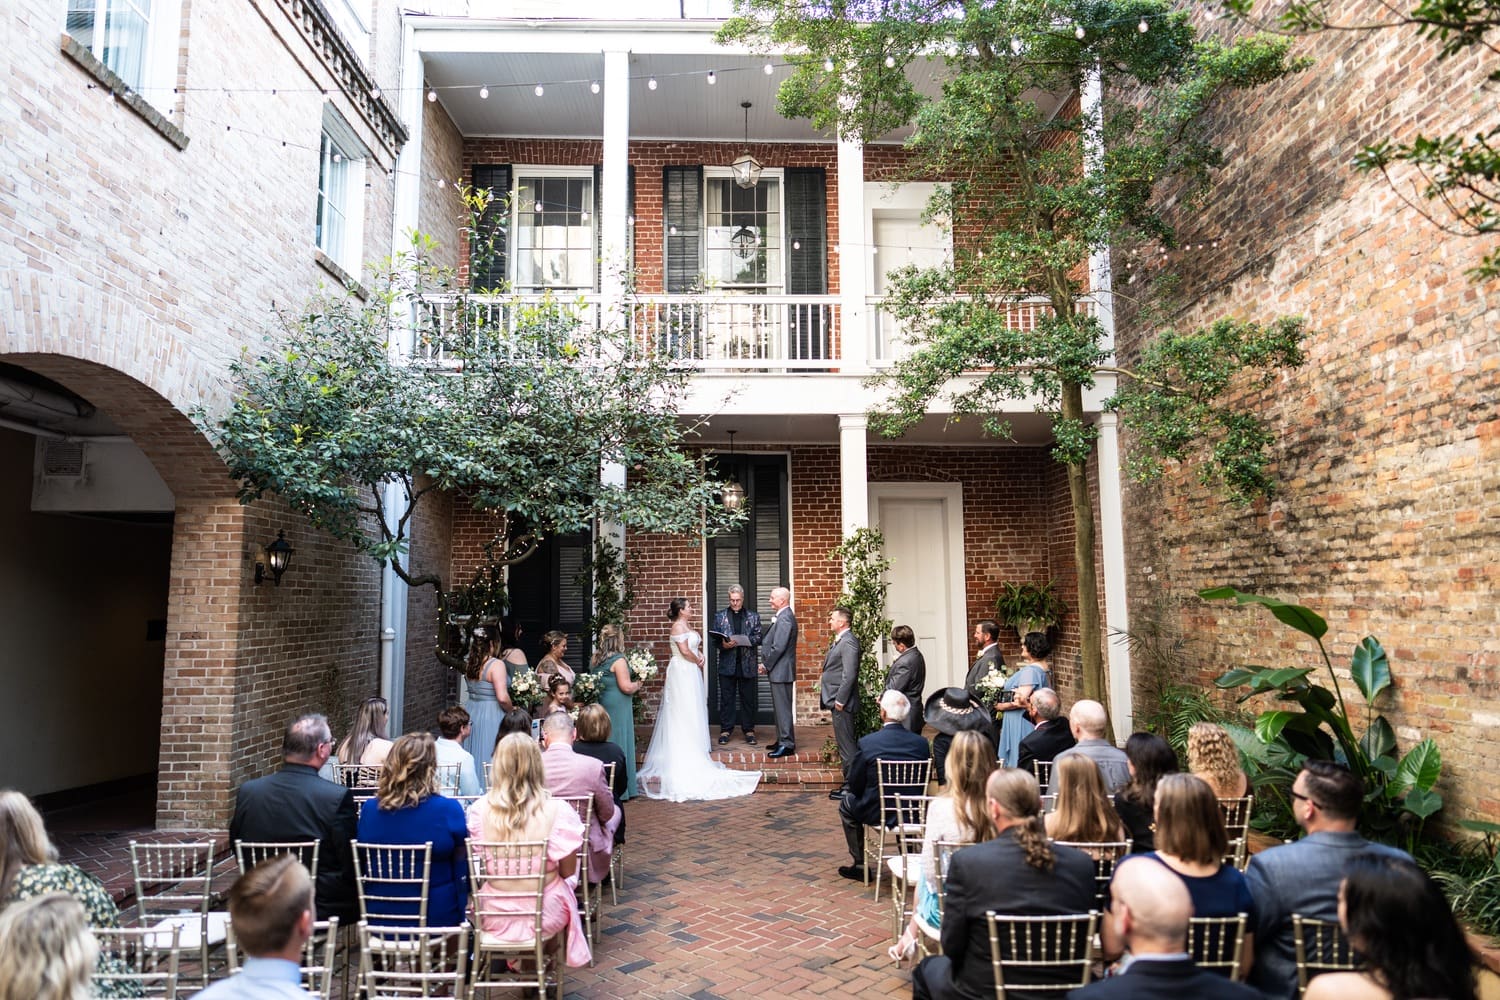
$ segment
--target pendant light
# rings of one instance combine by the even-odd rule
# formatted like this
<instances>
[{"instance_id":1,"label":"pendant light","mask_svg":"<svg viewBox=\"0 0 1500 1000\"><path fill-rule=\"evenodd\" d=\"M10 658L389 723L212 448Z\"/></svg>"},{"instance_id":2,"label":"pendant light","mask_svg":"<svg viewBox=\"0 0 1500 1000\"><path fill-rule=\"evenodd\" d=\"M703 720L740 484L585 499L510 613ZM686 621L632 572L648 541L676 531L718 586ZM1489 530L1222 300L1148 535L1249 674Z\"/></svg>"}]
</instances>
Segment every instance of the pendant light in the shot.
<instances>
[{"instance_id":1,"label":"pendant light","mask_svg":"<svg viewBox=\"0 0 1500 1000\"><path fill-rule=\"evenodd\" d=\"M735 182L740 188L749 189L757 186L763 169L762 164L748 151L748 113L753 103L746 101L741 103L745 118L745 136L744 143L747 149L733 161L731 168Z\"/></svg>"},{"instance_id":2,"label":"pendant light","mask_svg":"<svg viewBox=\"0 0 1500 1000\"><path fill-rule=\"evenodd\" d=\"M723 487L721 491L721 503L726 510L732 513L739 511L743 506L746 500L746 491L738 482L734 470L734 437L737 431L727 431L730 441L730 465L731 469L729 480Z\"/></svg>"}]
</instances>

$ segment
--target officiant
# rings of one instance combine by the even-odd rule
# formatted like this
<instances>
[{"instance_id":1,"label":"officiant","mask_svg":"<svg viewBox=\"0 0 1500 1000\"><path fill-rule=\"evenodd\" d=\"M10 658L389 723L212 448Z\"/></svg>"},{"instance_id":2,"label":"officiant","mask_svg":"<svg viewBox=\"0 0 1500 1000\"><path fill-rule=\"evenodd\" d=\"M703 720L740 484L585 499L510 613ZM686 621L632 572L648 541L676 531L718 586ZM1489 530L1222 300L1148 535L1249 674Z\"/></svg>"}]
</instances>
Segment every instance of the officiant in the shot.
<instances>
[{"instance_id":1,"label":"officiant","mask_svg":"<svg viewBox=\"0 0 1500 1000\"><path fill-rule=\"evenodd\" d=\"M744 589L737 584L729 587L727 593L728 606L717 613L710 631L710 639L718 644L719 718L720 731L717 743L722 746L729 743L732 731L738 721L747 745L756 746L755 724L758 711L758 647L762 639L760 615L754 610L746 608Z\"/></svg>"}]
</instances>

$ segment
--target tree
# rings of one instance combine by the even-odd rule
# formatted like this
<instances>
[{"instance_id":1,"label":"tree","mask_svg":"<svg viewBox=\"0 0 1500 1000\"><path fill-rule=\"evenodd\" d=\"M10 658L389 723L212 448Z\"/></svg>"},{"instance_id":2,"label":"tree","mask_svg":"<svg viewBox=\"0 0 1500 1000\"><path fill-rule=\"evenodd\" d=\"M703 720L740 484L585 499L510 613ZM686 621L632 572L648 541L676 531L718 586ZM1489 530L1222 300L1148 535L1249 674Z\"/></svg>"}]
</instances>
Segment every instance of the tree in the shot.
<instances>
[{"instance_id":1,"label":"tree","mask_svg":"<svg viewBox=\"0 0 1500 1000\"><path fill-rule=\"evenodd\" d=\"M688 370L635 350L627 330L600 322L588 306L556 300L475 299L456 287L452 271L430 264L434 243L416 234L409 249L382 267L367 298L336 291L320 295L297 314L281 317L284 330L255 355L247 353L229 366L234 398L226 414L198 418L227 457L243 503L274 494L322 529L393 568L410 586L431 586L439 593L439 658L457 666L463 645L450 637L450 613L495 618L505 608L504 567L527 557L543 537L615 522L653 532L726 531L735 521L714 498L719 486L687 443L695 430L677 419ZM486 549L486 559L467 586L449 589L439 567L406 567L411 524L422 500L441 490L496 516L499 528ZM408 322L416 325L417 357L395 359L389 347ZM611 462L628 471L624 485L604 482L603 470ZM468 195L477 220L489 206L487 194Z\"/></svg>"},{"instance_id":2,"label":"tree","mask_svg":"<svg viewBox=\"0 0 1500 1000\"><path fill-rule=\"evenodd\" d=\"M1379 171L1409 205L1446 233L1484 239L1500 235L1500 121L1469 135L1453 132L1431 135L1420 132L1402 141L1390 136L1362 147L1353 164L1363 172ZM1448 60L1478 49L1500 58L1500 0L1417 0L1409 6L1384 0L1363 0L1337 8L1327 0L1289 3L1272 22L1280 30L1296 35L1328 32L1406 30L1437 44L1440 59ZM1467 273L1475 283L1500 277L1500 243L1499 239ZM1500 98L1500 61L1497 57L1480 88L1488 91L1492 112ZM1254 21L1253 0L1226 0L1226 7L1241 17ZM1411 189L1424 206L1409 198L1401 179L1394 171L1401 164L1412 169Z\"/></svg>"},{"instance_id":3,"label":"tree","mask_svg":"<svg viewBox=\"0 0 1500 1000\"><path fill-rule=\"evenodd\" d=\"M1114 362L1105 327L1089 307L1083 280L1092 253L1139 240L1174 247L1177 237L1164 214L1167 202L1190 207L1203 197L1224 154L1212 144L1206 117L1222 94L1275 80L1291 70L1284 40L1256 36L1229 43L1199 36L1188 15L1159 0L1014 0L990 5L925 1L811 4L800 0L739 0L740 16L725 26L724 38L756 41L786 52L793 69L778 96L780 112L867 141L909 124L913 175L948 179L928 209L956 229L951 265L894 272L886 307L900 321L913 353L874 382L891 395L872 423L885 435L898 435L924 416L935 398L950 404L955 419L980 418L989 433L1008 437L1009 424L995 415L1002 401L1031 399L1052 418L1053 457L1065 465L1073 513L1084 696L1104 699L1102 636L1094 559L1095 526L1086 475L1096 435L1084 412L1084 394L1104 372L1127 381L1135 372ZM1140 402L1156 416L1137 427L1140 446L1174 457L1201 456L1209 473L1242 499L1263 492L1266 432L1254 415L1223 405L1246 386L1245 369L1262 376L1301 361L1302 322L1223 320L1210 331L1182 333L1140 372L1147 381L1114 399L1124 417ZM1016 302L1042 296L1051 308L1035 329L1021 330L1012 321ZM943 81L935 97L920 92L905 67L926 61ZM1097 74L1104 100L1084 99L1084 86Z\"/></svg>"}]
</instances>

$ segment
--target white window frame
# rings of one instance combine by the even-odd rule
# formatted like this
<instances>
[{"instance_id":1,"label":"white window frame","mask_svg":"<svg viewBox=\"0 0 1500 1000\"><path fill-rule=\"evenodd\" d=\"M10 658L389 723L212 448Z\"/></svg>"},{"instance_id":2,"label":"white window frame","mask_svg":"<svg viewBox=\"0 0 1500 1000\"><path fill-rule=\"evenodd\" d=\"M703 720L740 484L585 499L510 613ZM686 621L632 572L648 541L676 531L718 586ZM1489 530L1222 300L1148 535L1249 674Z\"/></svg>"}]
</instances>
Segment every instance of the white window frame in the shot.
<instances>
[{"instance_id":1,"label":"white window frame","mask_svg":"<svg viewBox=\"0 0 1500 1000\"><path fill-rule=\"evenodd\" d=\"M584 178L595 184L595 168L591 165L555 165L513 164L511 173L509 245L507 249L507 276L513 289L522 290L519 274L520 257L519 236L523 210L532 213L532 206L521 206L520 190L523 180ZM595 261L590 283L583 290L594 294L599 291L599 267L597 261L599 241L599 219L591 205L584 210L591 232L591 246ZM544 290L526 286L525 294L540 294ZM573 293L579 289L575 286L555 286ZM596 189L593 193L597 204L600 193Z\"/></svg>"},{"instance_id":2,"label":"white window frame","mask_svg":"<svg viewBox=\"0 0 1500 1000\"><path fill-rule=\"evenodd\" d=\"M368 64L370 60L372 11L370 0L323 0L324 6L341 35L363 62Z\"/></svg>"},{"instance_id":3,"label":"white window frame","mask_svg":"<svg viewBox=\"0 0 1500 1000\"><path fill-rule=\"evenodd\" d=\"M66 17L75 4L82 10L92 6L94 22L90 52L133 91L160 108L172 108L178 69L178 53L181 28L181 0L70 0L65 13L64 32L67 28ZM127 8L145 8L146 28L144 34L145 50L142 54L140 78L132 80L106 61L107 30L111 9Z\"/></svg>"},{"instance_id":4,"label":"white window frame","mask_svg":"<svg viewBox=\"0 0 1500 1000\"><path fill-rule=\"evenodd\" d=\"M363 267L366 162L370 154L352 129L330 104L325 104L319 145L318 186L314 224L314 243L325 256L350 276L357 280ZM337 166L341 168L343 190L337 193L337 199L330 198L324 188L325 171L323 159L328 148L338 156ZM330 237L322 216L325 202L342 216L342 231L336 238Z\"/></svg>"},{"instance_id":5,"label":"white window frame","mask_svg":"<svg viewBox=\"0 0 1500 1000\"><path fill-rule=\"evenodd\" d=\"M785 295L788 280L789 252L789 227L786 211L786 188L784 168L771 167L762 169L761 181L772 180L777 181L778 215L781 221L779 254L780 266L776 290L766 289L758 291L747 288L724 289L726 293ZM706 265L708 248L708 184L710 180L732 179L734 175L731 167L703 165L703 186L701 201L702 252L705 270L704 277L707 278Z\"/></svg>"}]
</instances>

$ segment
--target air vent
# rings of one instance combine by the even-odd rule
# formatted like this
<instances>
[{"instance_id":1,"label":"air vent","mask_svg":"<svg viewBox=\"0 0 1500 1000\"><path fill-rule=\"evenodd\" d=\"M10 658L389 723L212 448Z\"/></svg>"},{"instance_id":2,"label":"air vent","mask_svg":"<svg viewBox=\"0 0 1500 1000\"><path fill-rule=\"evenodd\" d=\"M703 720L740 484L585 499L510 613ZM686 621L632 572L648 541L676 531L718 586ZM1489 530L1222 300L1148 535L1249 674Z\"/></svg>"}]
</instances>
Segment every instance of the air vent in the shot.
<instances>
[{"instance_id":1,"label":"air vent","mask_svg":"<svg viewBox=\"0 0 1500 1000\"><path fill-rule=\"evenodd\" d=\"M44 478L53 479L82 481L85 475L84 444L80 442L57 440L50 440L45 443L43 455L42 471Z\"/></svg>"}]
</instances>

